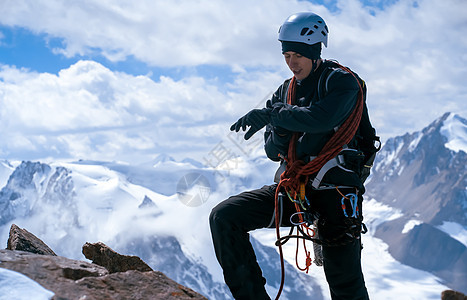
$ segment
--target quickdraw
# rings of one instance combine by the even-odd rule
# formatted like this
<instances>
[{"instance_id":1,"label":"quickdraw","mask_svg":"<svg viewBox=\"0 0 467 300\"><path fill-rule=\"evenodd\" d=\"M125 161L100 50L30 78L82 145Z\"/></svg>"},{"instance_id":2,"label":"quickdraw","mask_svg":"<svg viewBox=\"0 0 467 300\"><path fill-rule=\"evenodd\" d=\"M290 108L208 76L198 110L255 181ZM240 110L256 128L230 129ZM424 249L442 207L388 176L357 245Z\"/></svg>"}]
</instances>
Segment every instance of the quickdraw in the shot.
<instances>
[{"instance_id":1,"label":"quickdraw","mask_svg":"<svg viewBox=\"0 0 467 300\"><path fill-rule=\"evenodd\" d=\"M294 199L291 195L289 191L286 191L286 193L290 201L291 200L293 203L298 204L299 204L302 210L303 209L305 211L308 209L306 208L310 206L310 202L306 196L305 189L305 183L300 183L300 190L298 194L297 193L298 198L296 199Z\"/></svg>"}]
</instances>

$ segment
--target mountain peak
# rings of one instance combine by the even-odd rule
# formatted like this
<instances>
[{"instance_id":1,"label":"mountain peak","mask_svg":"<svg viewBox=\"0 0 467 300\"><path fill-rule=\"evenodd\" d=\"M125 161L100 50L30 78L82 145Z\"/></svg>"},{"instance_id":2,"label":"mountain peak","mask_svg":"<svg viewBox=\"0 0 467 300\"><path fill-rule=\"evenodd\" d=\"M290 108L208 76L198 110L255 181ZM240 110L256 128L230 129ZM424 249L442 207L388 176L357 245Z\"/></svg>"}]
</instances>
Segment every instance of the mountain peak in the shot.
<instances>
[{"instance_id":1,"label":"mountain peak","mask_svg":"<svg viewBox=\"0 0 467 300\"><path fill-rule=\"evenodd\" d=\"M467 176L467 121L458 115L451 113L447 113L420 131L389 139L378 154L367 188L367 195L388 206L403 212L403 216L382 223L375 229L375 236L381 238L388 244L391 255L402 263L431 272L439 277L449 286L465 291L466 270L467 260L465 254L466 246L450 234L440 229L449 224L457 224L461 228L465 228L467 223L467 196L466 192ZM421 256L432 257L441 257L446 260L430 260L422 261Z\"/></svg>"},{"instance_id":2,"label":"mountain peak","mask_svg":"<svg viewBox=\"0 0 467 300\"><path fill-rule=\"evenodd\" d=\"M467 120L463 118L456 114L451 113L447 113L442 117L443 121L442 127L440 129L441 134L446 137L447 141L445 144L445 147L453 151L457 152L462 151L467 153Z\"/></svg>"},{"instance_id":3,"label":"mountain peak","mask_svg":"<svg viewBox=\"0 0 467 300\"><path fill-rule=\"evenodd\" d=\"M175 162L175 159L169 155L164 153L160 153L152 162L152 165L155 166L160 163L171 162Z\"/></svg>"},{"instance_id":4,"label":"mountain peak","mask_svg":"<svg viewBox=\"0 0 467 300\"><path fill-rule=\"evenodd\" d=\"M465 161L467 153L467 121L458 115L451 113L447 113L442 116L420 131L389 139L378 154L375 163L370 180L367 185L367 191L380 201L399 208L410 214L418 215L421 220L436 226L445 221L456 222L464 225L467 221L467 212L465 208L465 185L467 178ZM421 205L421 203L430 203L430 205Z\"/></svg>"}]
</instances>

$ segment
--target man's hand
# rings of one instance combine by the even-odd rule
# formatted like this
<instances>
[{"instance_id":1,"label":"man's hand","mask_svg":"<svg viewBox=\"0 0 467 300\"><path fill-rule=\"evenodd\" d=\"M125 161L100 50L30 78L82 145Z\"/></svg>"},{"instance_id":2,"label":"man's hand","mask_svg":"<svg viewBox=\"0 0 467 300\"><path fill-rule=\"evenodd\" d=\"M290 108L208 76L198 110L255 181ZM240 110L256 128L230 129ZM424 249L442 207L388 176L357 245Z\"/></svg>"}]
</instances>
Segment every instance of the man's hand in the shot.
<instances>
[{"instance_id":1,"label":"man's hand","mask_svg":"<svg viewBox=\"0 0 467 300\"><path fill-rule=\"evenodd\" d=\"M254 109L249 112L241 118L229 128L231 129L229 130L238 132L241 129L246 132L247 126L250 126L249 130L245 134L244 138L247 140L257 132L269 123L270 123L270 116L272 109L270 108L265 108L261 109Z\"/></svg>"}]
</instances>

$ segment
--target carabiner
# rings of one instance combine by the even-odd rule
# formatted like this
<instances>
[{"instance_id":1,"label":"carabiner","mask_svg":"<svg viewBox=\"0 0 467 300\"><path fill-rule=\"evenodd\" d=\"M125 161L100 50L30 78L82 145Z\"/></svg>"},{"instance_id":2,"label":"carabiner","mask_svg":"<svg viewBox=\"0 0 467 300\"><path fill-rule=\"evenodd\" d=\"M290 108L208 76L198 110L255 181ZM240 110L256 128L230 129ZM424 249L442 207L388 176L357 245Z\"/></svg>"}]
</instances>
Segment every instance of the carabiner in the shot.
<instances>
[{"instance_id":1,"label":"carabiner","mask_svg":"<svg viewBox=\"0 0 467 300\"><path fill-rule=\"evenodd\" d=\"M345 200L348 199L350 203L352 209L352 213L351 217L356 218L358 218L359 214L358 205L358 196L354 193L350 193L341 198L341 206L345 217L349 217L347 213L347 209L345 204Z\"/></svg>"}]
</instances>

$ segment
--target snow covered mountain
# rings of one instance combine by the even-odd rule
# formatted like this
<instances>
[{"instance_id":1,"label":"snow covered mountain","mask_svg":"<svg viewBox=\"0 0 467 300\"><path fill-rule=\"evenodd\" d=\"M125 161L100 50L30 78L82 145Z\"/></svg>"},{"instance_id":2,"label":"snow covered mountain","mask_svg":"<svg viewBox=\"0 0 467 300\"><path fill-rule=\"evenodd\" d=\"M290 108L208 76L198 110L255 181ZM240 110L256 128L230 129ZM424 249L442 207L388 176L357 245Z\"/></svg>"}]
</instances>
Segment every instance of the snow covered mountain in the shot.
<instances>
[{"instance_id":1,"label":"snow covered mountain","mask_svg":"<svg viewBox=\"0 0 467 300\"><path fill-rule=\"evenodd\" d=\"M381 238L388 244L391 255L404 264L428 271L442 278L444 283L452 288L467 293L467 287L467 156L467 121L459 116L447 113L421 131L389 139L379 153L370 181L367 185L367 194L380 202L404 212L400 217L380 224L376 229L375 236Z\"/></svg>"},{"instance_id":2,"label":"snow covered mountain","mask_svg":"<svg viewBox=\"0 0 467 300\"><path fill-rule=\"evenodd\" d=\"M271 183L276 166L262 155L249 152L248 156L232 158L209 168L189 159L179 162L163 154L149 164L135 165L112 162L85 161L67 162L0 162L0 240L6 241L12 222L40 237L59 255L82 260L82 254L76 251L86 242L101 241L120 253L139 256L156 270L212 299L231 299L222 278L222 272L215 259L208 226L208 216L213 206L230 195ZM388 140L381 151L369 181L365 207L365 222L369 228L369 233L363 236L363 267L370 296L374 299L439 299L441 291L450 287L463 291L459 284L465 275L465 263L466 201L466 121L458 116L447 114L420 132ZM313 265L309 275L298 271L295 266L295 245L288 243L284 248L287 264L285 286L281 299L295 299L299 297L318 299L330 299L322 268ZM280 285L280 261L274 244L275 236L274 230L265 229L253 232L251 238L267 282L268 293L273 297ZM427 249L425 253L411 252L410 248L419 251ZM451 228L459 228L457 234Z\"/></svg>"},{"instance_id":3,"label":"snow covered mountain","mask_svg":"<svg viewBox=\"0 0 467 300\"><path fill-rule=\"evenodd\" d=\"M13 222L41 236L59 255L79 259L85 259L77 250L87 241L103 241L118 252L139 256L155 269L161 271L171 278L200 292L210 299L230 299L229 293L222 279L220 268L216 265L208 228L208 215L215 201L196 207L186 205L176 194L176 183L186 174L197 172L208 178L212 185L221 188L223 183L217 185L214 170L203 170L186 163L177 163L169 158L154 165L136 167L123 164L96 162L53 163L29 162L3 163L2 173L11 173L6 184L0 192L0 239L7 240L8 229ZM314 296L318 299L323 299L320 286L304 274L299 273L291 266L287 264L287 271L290 281L284 292L285 299L292 299L302 295ZM265 276L268 280L268 289L274 294L280 284L280 265L276 251L253 240L260 261L265 271ZM210 197L225 198L230 191L220 192L213 188ZM243 178L236 178L232 174L230 180L240 185Z\"/></svg>"}]
</instances>

